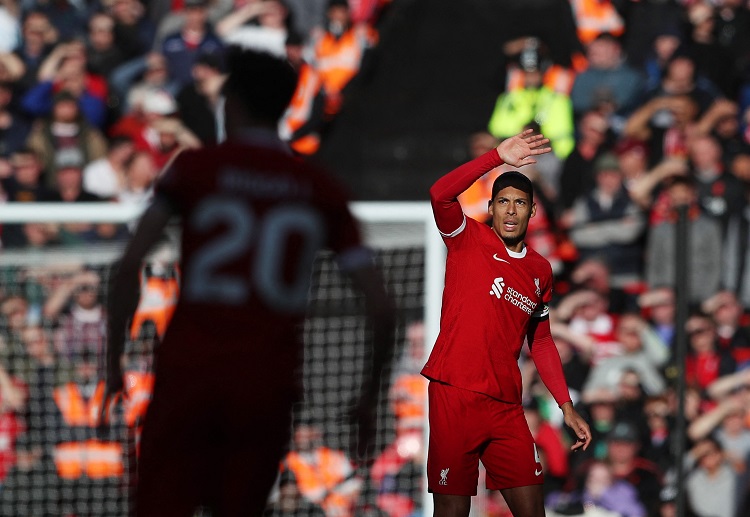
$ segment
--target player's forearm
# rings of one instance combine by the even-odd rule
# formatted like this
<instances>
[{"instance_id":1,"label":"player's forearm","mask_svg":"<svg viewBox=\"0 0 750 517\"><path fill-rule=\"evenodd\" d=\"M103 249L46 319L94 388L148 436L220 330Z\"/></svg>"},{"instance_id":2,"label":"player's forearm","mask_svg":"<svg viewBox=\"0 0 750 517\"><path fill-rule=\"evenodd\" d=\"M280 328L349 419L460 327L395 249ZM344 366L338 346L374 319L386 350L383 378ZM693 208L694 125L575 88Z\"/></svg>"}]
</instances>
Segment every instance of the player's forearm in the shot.
<instances>
[{"instance_id":1,"label":"player's forearm","mask_svg":"<svg viewBox=\"0 0 750 517\"><path fill-rule=\"evenodd\" d=\"M108 303L108 336L107 359L108 365L118 362L124 350L127 323L134 313L137 307L139 299L139 268L122 264L114 280L110 293Z\"/></svg>"}]
</instances>

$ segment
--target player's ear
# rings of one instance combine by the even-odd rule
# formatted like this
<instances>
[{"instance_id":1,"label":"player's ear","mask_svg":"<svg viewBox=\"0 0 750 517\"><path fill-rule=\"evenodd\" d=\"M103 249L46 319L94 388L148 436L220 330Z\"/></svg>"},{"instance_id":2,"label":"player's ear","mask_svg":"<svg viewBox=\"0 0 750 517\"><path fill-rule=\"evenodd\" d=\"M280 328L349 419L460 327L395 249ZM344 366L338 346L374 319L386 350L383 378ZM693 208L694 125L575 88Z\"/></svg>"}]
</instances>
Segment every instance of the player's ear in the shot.
<instances>
[{"instance_id":1,"label":"player's ear","mask_svg":"<svg viewBox=\"0 0 750 517\"><path fill-rule=\"evenodd\" d=\"M530 218L533 218L535 215L537 206L535 202L533 204L532 202L531 209Z\"/></svg>"},{"instance_id":2,"label":"player's ear","mask_svg":"<svg viewBox=\"0 0 750 517\"><path fill-rule=\"evenodd\" d=\"M491 198L488 202L488 214L491 216L495 215L494 214L494 208L493 201Z\"/></svg>"}]
</instances>

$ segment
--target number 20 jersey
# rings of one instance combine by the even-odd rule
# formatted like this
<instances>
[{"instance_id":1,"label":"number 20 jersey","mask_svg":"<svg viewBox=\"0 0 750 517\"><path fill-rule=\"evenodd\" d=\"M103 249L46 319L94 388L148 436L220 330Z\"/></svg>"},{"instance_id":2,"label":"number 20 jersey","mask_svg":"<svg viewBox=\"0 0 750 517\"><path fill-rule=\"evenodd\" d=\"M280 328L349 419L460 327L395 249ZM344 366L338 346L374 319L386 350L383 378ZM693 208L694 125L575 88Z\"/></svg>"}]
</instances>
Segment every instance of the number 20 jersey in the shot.
<instances>
[{"instance_id":1,"label":"number 20 jersey","mask_svg":"<svg viewBox=\"0 0 750 517\"><path fill-rule=\"evenodd\" d=\"M299 333L306 306L313 262L319 250L327 248L335 252L341 269L354 269L371 260L369 252L362 247L357 224L349 210L343 188L324 172L298 160L285 149L280 141L268 137L262 142L255 140L226 142L218 146L181 153L156 184L155 195L167 200L182 218L181 253L182 283L179 301L169 330L190 328L203 336L178 345L194 347L196 355L210 359L210 354L229 352L252 358L257 363L250 368L265 369L264 375L278 375L279 369L287 371L297 366L301 347ZM214 343L198 343L207 336Z\"/></svg>"}]
</instances>

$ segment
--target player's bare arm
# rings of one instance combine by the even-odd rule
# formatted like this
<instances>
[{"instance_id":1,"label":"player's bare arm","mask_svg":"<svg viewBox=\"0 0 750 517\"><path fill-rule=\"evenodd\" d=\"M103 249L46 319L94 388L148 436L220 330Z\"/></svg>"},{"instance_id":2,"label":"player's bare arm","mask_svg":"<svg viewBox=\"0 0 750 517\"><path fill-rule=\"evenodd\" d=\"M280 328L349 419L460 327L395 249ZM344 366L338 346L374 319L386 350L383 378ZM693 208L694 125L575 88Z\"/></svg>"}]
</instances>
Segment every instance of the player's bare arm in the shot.
<instances>
[{"instance_id":1,"label":"player's bare arm","mask_svg":"<svg viewBox=\"0 0 750 517\"><path fill-rule=\"evenodd\" d=\"M564 422L573 432L577 436L577 441L569 448L573 451L581 449L585 450L589 447L592 438L590 428L588 424L585 420L574 408L572 402L566 402L561 407L564 417Z\"/></svg>"}]
</instances>

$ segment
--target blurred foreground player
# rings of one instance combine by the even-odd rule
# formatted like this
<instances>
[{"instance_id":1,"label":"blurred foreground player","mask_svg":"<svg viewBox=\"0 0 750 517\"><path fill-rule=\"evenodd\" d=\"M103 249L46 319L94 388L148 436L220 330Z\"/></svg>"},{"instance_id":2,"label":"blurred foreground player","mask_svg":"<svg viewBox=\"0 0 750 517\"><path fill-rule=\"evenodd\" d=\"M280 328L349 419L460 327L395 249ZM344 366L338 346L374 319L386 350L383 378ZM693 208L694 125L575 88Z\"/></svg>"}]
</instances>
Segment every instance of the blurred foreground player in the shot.
<instances>
[{"instance_id":1,"label":"blurred foreground player","mask_svg":"<svg viewBox=\"0 0 750 517\"><path fill-rule=\"evenodd\" d=\"M224 87L227 142L216 147L184 152L178 156L156 185L154 201L145 212L122 260L111 291L108 360L108 390L114 394L122 388L121 357L127 322L138 302L138 274L143 260L173 214L181 217L183 282L178 304L157 356L154 394L144 424L138 473L137 516L190 517L198 506L210 507L215 516L261 516L290 437L291 406L301 394L301 331L314 257L325 246L337 253L338 264L364 293L373 334L372 373L355 410L360 454L371 444L379 379L392 347L393 310L370 254L361 244L358 229L341 188L326 175L294 158L277 137L275 127L295 88L296 76L289 64L263 53L233 49L228 55L229 75Z\"/></svg>"},{"instance_id":2,"label":"blurred foreground player","mask_svg":"<svg viewBox=\"0 0 750 517\"><path fill-rule=\"evenodd\" d=\"M462 517L469 516L471 497L477 493L479 459L487 470L487 489L500 490L514 517L544 517L542 466L522 408L521 377L518 362L523 343L527 339L532 357L541 378L563 411L565 422L578 438L572 449L587 448L591 438L589 426L573 408L557 350L550 333L548 305L552 296L552 270L548 261L524 243L529 221L536 211L531 180L516 170L505 172L495 180L487 210L492 222L488 226L465 216L456 198L487 172L505 163L515 167L536 163L534 157L549 152L548 139L527 130L500 143L498 147L448 173L435 183L430 191L435 220L448 249L440 331L436 344L421 373L430 380L428 391L429 407L428 490L434 494L435 516L440 517Z\"/></svg>"}]
</instances>

